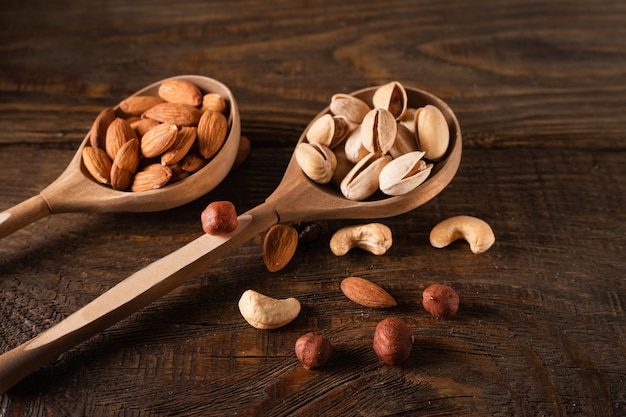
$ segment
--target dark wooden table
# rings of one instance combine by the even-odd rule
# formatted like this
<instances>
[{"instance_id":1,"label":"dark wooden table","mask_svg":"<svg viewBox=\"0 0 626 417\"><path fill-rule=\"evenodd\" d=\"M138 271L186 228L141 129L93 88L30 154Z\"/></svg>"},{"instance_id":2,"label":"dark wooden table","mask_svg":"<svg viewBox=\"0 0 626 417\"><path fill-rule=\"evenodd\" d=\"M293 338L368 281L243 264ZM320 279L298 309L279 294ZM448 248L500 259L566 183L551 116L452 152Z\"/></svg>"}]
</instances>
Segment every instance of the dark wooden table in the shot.
<instances>
[{"instance_id":1,"label":"dark wooden table","mask_svg":"<svg viewBox=\"0 0 626 417\"><path fill-rule=\"evenodd\" d=\"M32 1L3 4L0 24L0 211L37 194L64 170L97 113L145 85L178 74L203 74L226 82L239 101L243 133L253 141L251 157L208 195L179 208L152 214L55 214L0 240L0 350L7 351L50 327L129 275L201 235L199 213L212 200L231 200L241 213L262 202L277 185L301 131L333 95L395 80L437 94L455 110L463 131L463 160L457 175L446 190L429 203L405 215L381 220L393 230L394 244L382 257L356 250L343 257L334 256L327 245L332 232L354 221L323 221L320 239L300 247L291 263L282 272L269 273L262 262L262 234L148 307L68 352L14 386L0 398L1 416L221 416L225 415L398 416L626 416L626 29L626 6L619 0L530 2L512 0L380 2L362 1L124 2ZM249 327L238 311L237 300L248 287L276 297L296 296L304 306L296 322L268 332ZM498 240L488 252L475 256L462 241L440 250L429 246L428 232L440 219L464 213L486 219ZM382 365L371 348L374 326L390 315L405 320L414 332L415 344L408 362L396 368ZM378 282L398 300L399 306L388 310L367 309L348 301L338 287L346 276L360 276ZM326 335L336 348L330 363L317 371L303 370L293 353L295 339L310 330ZM434 320L420 306L421 291L433 281L452 285L462 297L458 316L450 320Z\"/></svg>"}]
</instances>

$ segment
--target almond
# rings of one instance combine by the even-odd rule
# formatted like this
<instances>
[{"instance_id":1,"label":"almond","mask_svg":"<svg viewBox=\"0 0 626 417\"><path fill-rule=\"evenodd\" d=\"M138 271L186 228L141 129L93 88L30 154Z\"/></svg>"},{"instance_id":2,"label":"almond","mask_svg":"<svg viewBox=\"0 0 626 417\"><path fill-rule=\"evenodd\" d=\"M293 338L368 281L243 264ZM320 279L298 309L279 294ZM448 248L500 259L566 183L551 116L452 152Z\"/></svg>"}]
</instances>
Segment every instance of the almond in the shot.
<instances>
[{"instance_id":1,"label":"almond","mask_svg":"<svg viewBox=\"0 0 626 417\"><path fill-rule=\"evenodd\" d=\"M172 172L170 168L157 163L146 166L144 169L136 173L132 182L131 189L134 192L148 191L149 190L157 189L167 184L172 176Z\"/></svg>"},{"instance_id":2,"label":"almond","mask_svg":"<svg viewBox=\"0 0 626 417\"><path fill-rule=\"evenodd\" d=\"M153 119L147 118L141 118L130 123L131 127L133 128L138 137L138 138L142 138L148 131L159 124L159 122Z\"/></svg>"},{"instance_id":3,"label":"almond","mask_svg":"<svg viewBox=\"0 0 626 417\"><path fill-rule=\"evenodd\" d=\"M224 99L218 94L214 93L208 93L203 96L202 101L201 110L202 112L209 111L214 111L222 113L226 110L226 103Z\"/></svg>"},{"instance_id":4,"label":"almond","mask_svg":"<svg viewBox=\"0 0 626 417\"><path fill-rule=\"evenodd\" d=\"M178 128L176 125L168 123L163 123L154 127L144 134L141 141L141 151L143 155L148 158L156 157L160 155L172 146L172 145L176 140L178 132Z\"/></svg>"},{"instance_id":5,"label":"almond","mask_svg":"<svg viewBox=\"0 0 626 417\"><path fill-rule=\"evenodd\" d=\"M105 147L107 154L111 160L114 160L119 150L124 144L132 139L137 139L137 135L128 122L124 119L117 117L111 123L107 129Z\"/></svg>"},{"instance_id":6,"label":"almond","mask_svg":"<svg viewBox=\"0 0 626 417\"><path fill-rule=\"evenodd\" d=\"M187 81L179 79L171 79L165 81L159 86L158 95L166 101L174 103L179 103L194 106L199 106L202 102L202 94L198 87Z\"/></svg>"},{"instance_id":7,"label":"almond","mask_svg":"<svg viewBox=\"0 0 626 417\"><path fill-rule=\"evenodd\" d=\"M228 131L228 123L226 118L222 113L211 111L207 111L202 114L198 124L198 145L200 153L205 159L208 159L215 155L221 148L226 138Z\"/></svg>"},{"instance_id":8,"label":"almond","mask_svg":"<svg viewBox=\"0 0 626 417\"><path fill-rule=\"evenodd\" d=\"M94 121L91 128L90 133L90 143L92 147L97 148L105 149L106 137L107 130L109 126L116 117L115 110L110 107L102 110L98 115Z\"/></svg>"},{"instance_id":9,"label":"almond","mask_svg":"<svg viewBox=\"0 0 626 417\"><path fill-rule=\"evenodd\" d=\"M298 232L294 227L283 224L276 224L267 231L264 240L264 262L269 272L276 272L284 268L292 258L297 248L298 240Z\"/></svg>"},{"instance_id":10,"label":"almond","mask_svg":"<svg viewBox=\"0 0 626 417\"><path fill-rule=\"evenodd\" d=\"M112 165L111 161L104 150L93 146L85 146L82 151L82 157L86 168L96 181L105 184L109 184Z\"/></svg>"},{"instance_id":11,"label":"almond","mask_svg":"<svg viewBox=\"0 0 626 417\"><path fill-rule=\"evenodd\" d=\"M175 142L161 155L161 163L164 165L169 165L177 163L182 160L189 151L195 142L197 134L197 127L185 126L178 131Z\"/></svg>"},{"instance_id":12,"label":"almond","mask_svg":"<svg viewBox=\"0 0 626 417\"><path fill-rule=\"evenodd\" d=\"M127 98L120 102L119 107L124 113L129 115L140 116L146 111L150 108L158 104L165 102L165 100L159 97L155 96L132 96Z\"/></svg>"},{"instance_id":13,"label":"almond","mask_svg":"<svg viewBox=\"0 0 626 417\"><path fill-rule=\"evenodd\" d=\"M207 160L202 157L197 151L190 152L183 158L181 167L183 171L187 172L192 173L196 172L202 168L207 164Z\"/></svg>"},{"instance_id":14,"label":"almond","mask_svg":"<svg viewBox=\"0 0 626 417\"><path fill-rule=\"evenodd\" d=\"M345 296L352 301L363 306L374 308L387 308L396 306L397 304L395 300L389 293L379 286L368 280L357 277L348 277L341 282L340 287Z\"/></svg>"},{"instance_id":15,"label":"almond","mask_svg":"<svg viewBox=\"0 0 626 417\"><path fill-rule=\"evenodd\" d=\"M142 116L156 120L163 123L169 123L181 126L194 126L198 124L202 112L197 108L187 104L164 102L154 106L145 111Z\"/></svg>"},{"instance_id":16,"label":"almond","mask_svg":"<svg viewBox=\"0 0 626 417\"><path fill-rule=\"evenodd\" d=\"M132 139L121 147L115 159L113 160L111 172L111 183L112 187L118 190L123 190L127 189L131 182L134 174L139 164L139 141L136 139Z\"/></svg>"}]
</instances>

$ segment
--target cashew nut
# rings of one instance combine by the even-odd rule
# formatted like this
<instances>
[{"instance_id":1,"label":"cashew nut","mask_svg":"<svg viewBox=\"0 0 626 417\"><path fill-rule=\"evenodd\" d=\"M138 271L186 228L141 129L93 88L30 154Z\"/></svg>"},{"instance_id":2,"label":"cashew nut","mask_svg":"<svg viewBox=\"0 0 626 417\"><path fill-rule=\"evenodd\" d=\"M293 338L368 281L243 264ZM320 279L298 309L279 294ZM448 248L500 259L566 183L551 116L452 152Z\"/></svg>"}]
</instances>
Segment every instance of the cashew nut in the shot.
<instances>
[{"instance_id":1,"label":"cashew nut","mask_svg":"<svg viewBox=\"0 0 626 417\"><path fill-rule=\"evenodd\" d=\"M442 248L459 239L465 239L469 244L472 252L478 254L486 251L492 246L495 241L495 236L490 226L483 220L475 217L464 215L460 215L443 220L432 229L430 235L430 241L431 245L437 248Z\"/></svg>"},{"instance_id":2,"label":"cashew nut","mask_svg":"<svg viewBox=\"0 0 626 417\"><path fill-rule=\"evenodd\" d=\"M258 329L274 329L285 325L294 320L298 315L301 309L300 303L296 298L279 299L275 299L262 294L253 290L249 289L242 294L238 304L240 312L246 321L252 326Z\"/></svg>"},{"instance_id":3,"label":"cashew nut","mask_svg":"<svg viewBox=\"0 0 626 417\"><path fill-rule=\"evenodd\" d=\"M392 246L392 234L390 229L386 225L379 223L370 223L368 224L349 226L342 228L335 232L330 241L330 250L337 256L343 256L352 248L357 247L377 255L382 255Z\"/></svg>"}]
</instances>

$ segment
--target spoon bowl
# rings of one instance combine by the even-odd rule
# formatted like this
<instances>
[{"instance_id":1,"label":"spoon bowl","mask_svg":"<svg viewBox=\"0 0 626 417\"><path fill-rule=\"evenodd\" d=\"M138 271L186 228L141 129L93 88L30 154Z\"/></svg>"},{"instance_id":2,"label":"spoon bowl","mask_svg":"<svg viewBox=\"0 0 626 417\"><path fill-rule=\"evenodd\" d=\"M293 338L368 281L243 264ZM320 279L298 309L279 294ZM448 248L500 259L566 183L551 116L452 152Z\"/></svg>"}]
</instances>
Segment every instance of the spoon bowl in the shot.
<instances>
[{"instance_id":1,"label":"spoon bowl","mask_svg":"<svg viewBox=\"0 0 626 417\"><path fill-rule=\"evenodd\" d=\"M454 113L443 101L428 93L417 89L407 88L410 104L415 107L432 104L438 107L444 114L450 128L451 138L447 154L437 165L429 178L414 190L404 195L368 201L353 201L344 197L335 189L313 183L303 173L293 156L283 178L274 192L260 205L238 216L238 228L229 235L219 236L204 234L186 245L133 274L65 319L34 338L11 350L0 355L0 393L4 392L27 375L79 343L120 321L162 296L204 270L212 263L278 222L291 222L318 219L340 219L383 218L405 213L429 201L445 188L453 178L460 163L462 145L460 128ZM353 93L367 101L376 89L369 88ZM305 139L306 129L300 138L300 142ZM327 107L318 117L329 112Z\"/></svg>"},{"instance_id":2,"label":"spoon bowl","mask_svg":"<svg viewBox=\"0 0 626 417\"><path fill-rule=\"evenodd\" d=\"M235 160L240 140L240 119L237 103L231 91L223 83L207 77L196 75L182 75L169 79L183 79L197 86L201 91L217 93L225 100L228 106L228 119L229 130L228 135L220 151L200 170L180 181L157 189L139 192L120 191L96 182L86 169L82 159L82 150L90 142L88 133L65 170L57 179L35 196L19 204L0 213L0 238L5 236L37 220L55 213L80 212L150 212L166 210L183 205L200 197L215 188L229 172ZM133 94L133 96L142 95L156 96L160 85L167 80L161 80L150 85Z\"/></svg>"},{"instance_id":3,"label":"spoon bowl","mask_svg":"<svg viewBox=\"0 0 626 417\"><path fill-rule=\"evenodd\" d=\"M457 171L460 164L462 149L461 129L455 114L443 100L425 91L405 86L410 106L416 108L431 104L440 109L446 119L450 130L450 140L447 153L442 159L436 162L428 179L409 193L399 196L385 196L378 199L362 201L355 201L345 198L336 186L316 184L305 175L294 156L292 156L282 181L266 202L274 205L281 222L329 219L359 219L392 217L412 210L424 204L436 196L450 183ZM371 102L372 96L378 87L370 87L351 93L356 97L367 103ZM305 141L307 132L313 122L311 122L299 139L298 143ZM313 121L330 112L329 106L317 115Z\"/></svg>"}]
</instances>

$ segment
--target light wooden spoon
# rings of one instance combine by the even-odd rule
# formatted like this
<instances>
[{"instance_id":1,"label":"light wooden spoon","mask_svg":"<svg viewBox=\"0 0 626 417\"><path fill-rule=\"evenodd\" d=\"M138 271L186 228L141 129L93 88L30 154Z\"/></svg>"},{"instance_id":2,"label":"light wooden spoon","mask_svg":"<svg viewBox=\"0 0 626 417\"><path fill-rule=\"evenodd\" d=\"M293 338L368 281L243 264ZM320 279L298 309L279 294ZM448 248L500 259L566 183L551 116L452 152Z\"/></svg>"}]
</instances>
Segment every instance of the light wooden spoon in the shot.
<instances>
[{"instance_id":1,"label":"light wooden spoon","mask_svg":"<svg viewBox=\"0 0 626 417\"><path fill-rule=\"evenodd\" d=\"M462 147L460 126L452 110L440 99L423 91L407 88L410 106L415 107L432 104L442 110L450 126L451 140L447 155L443 160L439 161L428 179L413 191L405 195L369 201L357 202L346 199L338 191L314 184L302 172L296 160L292 157L281 182L275 191L260 205L239 216L239 227L228 236L203 235L181 248L135 273L56 325L27 342L0 356L0 392L4 392L29 374L79 343L93 336L137 311L201 272L207 266L278 222L289 222L325 219L368 219L390 217L407 212L429 201L447 186L454 176L460 163ZM368 102L375 88L369 88L352 93ZM299 139L305 140L306 130ZM328 107L318 117L328 112Z\"/></svg>"},{"instance_id":2,"label":"light wooden spoon","mask_svg":"<svg viewBox=\"0 0 626 417\"><path fill-rule=\"evenodd\" d=\"M195 75L181 75L173 78L184 79L196 85L204 92L214 92L224 98L228 104L229 133L221 150L205 167L181 181L153 190L141 192L118 191L98 183L94 180L86 169L82 160L82 148L90 142L88 133L64 172L52 183L35 196L19 204L0 213L0 239L35 221L55 213L80 212L150 212L170 209L185 204L202 196L217 186L229 172L235 160L240 140L240 118L237 104L231 91L221 82L207 77ZM165 79L141 89L133 95L156 95L160 85Z\"/></svg>"}]
</instances>

